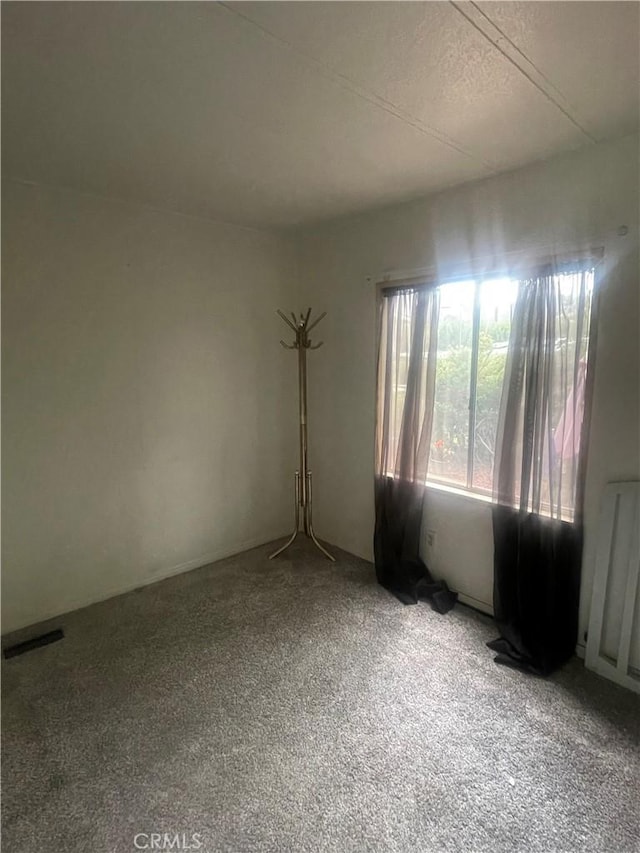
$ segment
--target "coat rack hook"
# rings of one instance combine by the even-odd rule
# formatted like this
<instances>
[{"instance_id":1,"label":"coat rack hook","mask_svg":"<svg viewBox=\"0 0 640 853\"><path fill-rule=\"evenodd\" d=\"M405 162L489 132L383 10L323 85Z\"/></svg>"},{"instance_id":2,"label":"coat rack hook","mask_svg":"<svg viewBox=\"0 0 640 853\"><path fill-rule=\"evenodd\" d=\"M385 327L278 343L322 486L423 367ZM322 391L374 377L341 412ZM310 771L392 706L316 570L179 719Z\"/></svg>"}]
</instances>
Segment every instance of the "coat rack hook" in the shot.
<instances>
[{"instance_id":1,"label":"coat rack hook","mask_svg":"<svg viewBox=\"0 0 640 853\"><path fill-rule=\"evenodd\" d=\"M288 325L294 332L297 332L297 328L287 317L280 309L277 309L277 313Z\"/></svg>"},{"instance_id":2,"label":"coat rack hook","mask_svg":"<svg viewBox=\"0 0 640 853\"><path fill-rule=\"evenodd\" d=\"M308 332L309 332L326 316L326 312L321 313L306 330Z\"/></svg>"}]
</instances>

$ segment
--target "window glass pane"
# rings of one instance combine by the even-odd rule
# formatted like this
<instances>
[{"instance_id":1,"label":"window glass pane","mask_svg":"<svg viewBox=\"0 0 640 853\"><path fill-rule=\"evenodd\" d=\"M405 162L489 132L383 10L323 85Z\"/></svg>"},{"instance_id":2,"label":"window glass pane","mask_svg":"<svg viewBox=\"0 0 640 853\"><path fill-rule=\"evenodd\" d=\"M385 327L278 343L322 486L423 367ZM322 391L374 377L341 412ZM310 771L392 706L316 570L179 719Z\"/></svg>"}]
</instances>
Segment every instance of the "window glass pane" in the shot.
<instances>
[{"instance_id":1,"label":"window glass pane","mask_svg":"<svg viewBox=\"0 0 640 853\"><path fill-rule=\"evenodd\" d=\"M513 308L517 297L518 282L507 278L482 281L480 289L480 326L479 330L475 428L474 432L473 485L474 490L490 495L492 490L496 435Z\"/></svg>"},{"instance_id":2,"label":"window glass pane","mask_svg":"<svg viewBox=\"0 0 640 853\"><path fill-rule=\"evenodd\" d=\"M451 485L485 495L492 495L498 425L512 321L522 283L515 279L498 277L478 283L469 280L439 285L440 303L433 424L427 481ZM546 322L555 341L551 354L547 351L548 368L545 381L544 441L535 455L535 511L570 520L573 516L584 399L590 308L594 277L593 269L585 272L559 274L550 279L552 301L547 304ZM386 402L390 427L391 456L385 464L389 475L397 476L396 446L401 432L409 355L415 310L415 293L407 292L387 299L382 343L391 351L393 368L385 378L390 394ZM519 404L513 427L515 459L522 458L523 406ZM469 436L471 386L476 377L472 440ZM516 465L514 490L515 506L520 504L520 466ZM478 333L476 349L474 338L474 310ZM518 302L519 310L526 310L526 303Z\"/></svg>"},{"instance_id":3,"label":"window glass pane","mask_svg":"<svg viewBox=\"0 0 640 853\"><path fill-rule=\"evenodd\" d=\"M431 450L429 464L429 479L466 487L467 481L469 409L474 298L475 294L475 281L465 281L441 285L440 290L440 308L434 413Z\"/></svg>"}]
</instances>

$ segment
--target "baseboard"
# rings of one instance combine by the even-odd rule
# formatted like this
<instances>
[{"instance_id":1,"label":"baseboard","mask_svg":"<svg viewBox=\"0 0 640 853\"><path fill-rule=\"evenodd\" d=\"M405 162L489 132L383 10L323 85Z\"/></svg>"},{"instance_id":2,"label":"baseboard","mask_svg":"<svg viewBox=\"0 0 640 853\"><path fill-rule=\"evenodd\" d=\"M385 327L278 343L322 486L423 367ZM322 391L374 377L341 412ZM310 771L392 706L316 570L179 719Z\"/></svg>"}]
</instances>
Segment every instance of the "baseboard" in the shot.
<instances>
[{"instance_id":1,"label":"baseboard","mask_svg":"<svg viewBox=\"0 0 640 853\"><path fill-rule=\"evenodd\" d=\"M486 602L482 601L464 593L458 591L458 600L462 603L491 617L494 615L493 608L491 605Z\"/></svg>"},{"instance_id":2,"label":"baseboard","mask_svg":"<svg viewBox=\"0 0 640 853\"><path fill-rule=\"evenodd\" d=\"M494 613L492 604L478 599L465 593L455 590L458 594L458 598L460 602L493 618ZM333 545L343 551L367 562L374 566L373 561L370 556L346 545L333 541Z\"/></svg>"},{"instance_id":3,"label":"baseboard","mask_svg":"<svg viewBox=\"0 0 640 853\"><path fill-rule=\"evenodd\" d=\"M3 625L2 638L15 633L54 619L61 618L72 612L133 591L183 573L197 569L226 558L286 537L287 532L280 535L254 538L206 553L190 560L156 572L129 584L114 586L94 596L68 600L64 604L45 612L34 619L30 618L26 621L20 621L5 630Z\"/></svg>"}]
</instances>

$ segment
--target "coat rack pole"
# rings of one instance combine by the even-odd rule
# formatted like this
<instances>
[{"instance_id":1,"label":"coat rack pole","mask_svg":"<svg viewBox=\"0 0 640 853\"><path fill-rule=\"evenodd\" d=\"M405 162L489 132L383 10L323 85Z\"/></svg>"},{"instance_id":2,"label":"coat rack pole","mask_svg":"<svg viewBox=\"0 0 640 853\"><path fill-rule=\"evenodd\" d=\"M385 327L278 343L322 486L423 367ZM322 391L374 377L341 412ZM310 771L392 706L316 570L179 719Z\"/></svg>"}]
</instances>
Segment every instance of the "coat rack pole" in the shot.
<instances>
[{"instance_id":1,"label":"coat rack pole","mask_svg":"<svg viewBox=\"0 0 640 853\"><path fill-rule=\"evenodd\" d=\"M298 351L299 395L299 430L300 452L300 487L301 491L300 504L304 509L307 505L308 489L307 482L308 460L307 417L307 392L306 369L306 350L305 346L299 346ZM308 535L308 524L306 514L304 512L304 533Z\"/></svg>"},{"instance_id":2,"label":"coat rack pole","mask_svg":"<svg viewBox=\"0 0 640 853\"><path fill-rule=\"evenodd\" d=\"M268 558L272 559L284 551L293 543L301 529L309 537L319 550L331 560L336 560L318 541L313 530L312 515L312 475L308 468L307 405L307 350L320 348L322 342L313 346L308 336L309 330L320 322L326 312L322 314L310 324L311 307L305 315L301 313L299 321L292 311L293 323L279 308L277 313L289 327L295 331L296 339L291 346L280 340L281 345L288 349L297 349L298 353L299 422L299 445L300 457L299 468L295 476L295 529L286 543Z\"/></svg>"}]
</instances>

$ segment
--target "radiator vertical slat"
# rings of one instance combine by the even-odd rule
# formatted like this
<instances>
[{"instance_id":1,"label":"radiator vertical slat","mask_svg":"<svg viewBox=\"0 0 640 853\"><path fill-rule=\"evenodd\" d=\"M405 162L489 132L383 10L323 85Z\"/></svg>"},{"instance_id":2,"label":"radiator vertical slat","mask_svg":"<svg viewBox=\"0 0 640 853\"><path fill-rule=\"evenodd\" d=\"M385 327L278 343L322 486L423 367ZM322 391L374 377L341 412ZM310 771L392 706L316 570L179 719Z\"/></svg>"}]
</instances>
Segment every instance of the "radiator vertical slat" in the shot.
<instances>
[{"instance_id":1,"label":"radiator vertical slat","mask_svg":"<svg viewBox=\"0 0 640 853\"><path fill-rule=\"evenodd\" d=\"M637 614L636 601L640 579L640 482L609 483L605 489L598 532L598 540L586 655L586 667L635 691L640 692L640 679L630 666L630 657L634 634L639 627L633 624ZM619 633L613 631L616 641L615 646L611 648L612 637L611 626L619 626Z\"/></svg>"},{"instance_id":2,"label":"radiator vertical slat","mask_svg":"<svg viewBox=\"0 0 640 853\"><path fill-rule=\"evenodd\" d=\"M640 572L640 518L638 496L636 493L632 518L634 519L629 558L627 581L618 655L617 669L624 675L628 675L631 645L638 579Z\"/></svg>"},{"instance_id":3,"label":"radiator vertical slat","mask_svg":"<svg viewBox=\"0 0 640 853\"><path fill-rule=\"evenodd\" d=\"M596 559L596 570L593 583L592 601L587 645L585 658L587 667L595 669L596 659L600 656L601 648L601 641L604 619L604 609L613 545L614 534L617 524L619 501L619 495L615 493L612 500L607 500L605 496L600 522Z\"/></svg>"}]
</instances>

